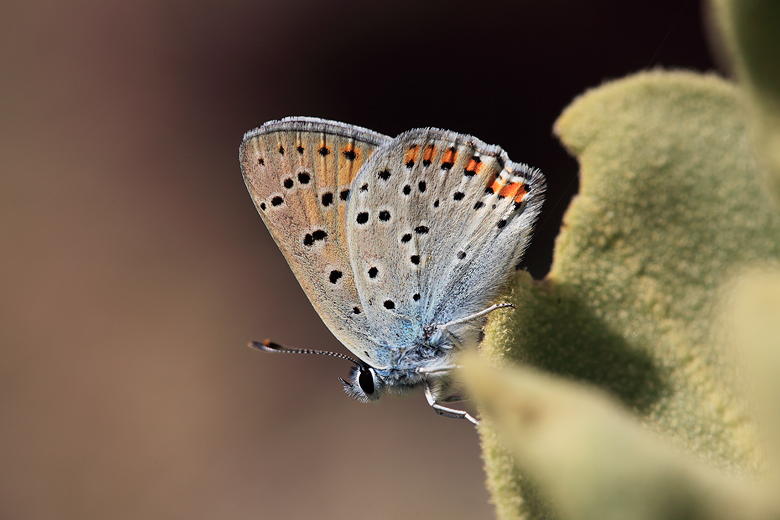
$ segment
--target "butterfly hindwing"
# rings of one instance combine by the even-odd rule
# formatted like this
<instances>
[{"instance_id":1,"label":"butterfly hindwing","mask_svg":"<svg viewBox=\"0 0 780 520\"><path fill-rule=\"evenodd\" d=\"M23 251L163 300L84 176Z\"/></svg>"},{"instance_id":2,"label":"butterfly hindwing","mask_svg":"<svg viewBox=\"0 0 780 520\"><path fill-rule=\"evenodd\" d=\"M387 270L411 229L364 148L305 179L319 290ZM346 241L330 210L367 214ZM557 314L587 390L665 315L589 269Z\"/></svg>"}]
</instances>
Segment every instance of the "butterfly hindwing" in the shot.
<instances>
[{"instance_id":1,"label":"butterfly hindwing","mask_svg":"<svg viewBox=\"0 0 780 520\"><path fill-rule=\"evenodd\" d=\"M378 148L392 140L388 137L359 127L313 118L289 118L270 122L246 134L240 150L240 160L245 182L262 218L302 287L324 322L337 338L358 356L374 366L381 366L385 361L367 334L370 328L356 289L345 234L345 219L353 181L361 167Z\"/></svg>"},{"instance_id":2,"label":"butterfly hindwing","mask_svg":"<svg viewBox=\"0 0 780 520\"><path fill-rule=\"evenodd\" d=\"M406 132L378 150L363 167L356 179L347 217L347 240L358 292L376 336L384 343L402 346L419 338L426 325L445 323L483 310L489 306L512 275L527 244L542 202L545 183L542 174L522 164L512 162L500 147L488 145L470 136L428 128Z\"/></svg>"}]
</instances>

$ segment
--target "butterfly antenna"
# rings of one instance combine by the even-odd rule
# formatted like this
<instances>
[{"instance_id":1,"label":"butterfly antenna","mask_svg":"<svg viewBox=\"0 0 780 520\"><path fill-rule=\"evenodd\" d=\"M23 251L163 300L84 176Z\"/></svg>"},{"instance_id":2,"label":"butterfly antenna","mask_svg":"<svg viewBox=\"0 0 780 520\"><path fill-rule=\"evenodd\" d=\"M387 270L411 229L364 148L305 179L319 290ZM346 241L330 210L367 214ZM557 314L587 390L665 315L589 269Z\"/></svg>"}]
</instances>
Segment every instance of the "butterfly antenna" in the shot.
<instances>
[{"instance_id":1,"label":"butterfly antenna","mask_svg":"<svg viewBox=\"0 0 780 520\"><path fill-rule=\"evenodd\" d=\"M321 350L303 349L291 349L278 344L267 339L262 342L250 341L248 345L252 348L267 352L278 353L303 354L310 354L325 355L343 359L351 362L357 366L364 366L365 364L349 356L339 353Z\"/></svg>"}]
</instances>

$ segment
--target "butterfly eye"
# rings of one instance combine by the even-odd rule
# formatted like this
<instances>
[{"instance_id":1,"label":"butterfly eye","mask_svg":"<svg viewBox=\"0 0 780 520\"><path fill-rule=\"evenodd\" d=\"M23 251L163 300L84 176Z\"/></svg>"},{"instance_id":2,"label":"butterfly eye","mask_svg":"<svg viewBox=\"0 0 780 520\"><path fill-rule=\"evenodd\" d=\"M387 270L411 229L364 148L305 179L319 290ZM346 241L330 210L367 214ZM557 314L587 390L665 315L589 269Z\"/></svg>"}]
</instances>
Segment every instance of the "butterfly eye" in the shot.
<instances>
[{"instance_id":1,"label":"butterfly eye","mask_svg":"<svg viewBox=\"0 0 780 520\"><path fill-rule=\"evenodd\" d=\"M366 370L361 370L358 378L358 382L360 387L367 396L371 396L375 391L375 387L374 383L373 376L370 369L364 369Z\"/></svg>"},{"instance_id":2,"label":"butterfly eye","mask_svg":"<svg viewBox=\"0 0 780 520\"><path fill-rule=\"evenodd\" d=\"M363 402L377 401L381 397L384 386L384 381L376 372L372 367L365 365L353 367L348 380L341 379L346 393L358 401Z\"/></svg>"}]
</instances>

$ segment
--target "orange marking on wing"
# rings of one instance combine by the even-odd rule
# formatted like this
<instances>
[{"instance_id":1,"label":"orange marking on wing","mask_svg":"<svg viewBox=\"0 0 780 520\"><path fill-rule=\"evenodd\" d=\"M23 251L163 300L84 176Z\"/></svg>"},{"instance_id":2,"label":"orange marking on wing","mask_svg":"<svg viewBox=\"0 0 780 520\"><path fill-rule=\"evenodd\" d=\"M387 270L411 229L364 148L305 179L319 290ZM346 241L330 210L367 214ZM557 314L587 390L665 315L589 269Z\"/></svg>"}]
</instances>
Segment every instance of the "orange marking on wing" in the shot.
<instances>
[{"instance_id":1,"label":"orange marking on wing","mask_svg":"<svg viewBox=\"0 0 780 520\"><path fill-rule=\"evenodd\" d=\"M518 182L514 182L510 184L503 187L499 193L500 196L505 197L513 197L515 202L520 203L523 199L526 193L526 187L524 183Z\"/></svg>"},{"instance_id":2,"label":"orange marking on wing","mask_svg":"<svg viewBox=\"0 0 780 520\"><path fill-rule=\"evenodd\" d=\"M418 146L416 145L412 145L407 151L405 158L405 163L413 162L411 163L417 162L417 158L419 154Z\"/></svg>"},{"instance_id":3,"label":"orange marking on wing","mask_svg":"<svg viewBox=\"0 0 780 520\"><path fill-rule=\"evenodd\" d=\"M429 161L430 162L434 153L435 149L435 145L431 144L430 144L426 146L423 156L423 160L425 161Z\"/></svg>"},{"instance_id":4,"label":"orange marking on wing","mask_svg":"<svg viewBox=\"0 0 780 520\"><path fill-rule=\"evenodd\" d=\"M519 183L519 185L514 199L516 203L521 203L525 197L526 193L527 193L525 184Z\"/></svg>"},{"instance_id":5,"label":"orange marking on wing","mask_svg":"<svg viewBox=\"0 0 780 520\"><path fill-rule=\"evenodd\" d=\"M493 193L497 193L502 188L503 184L500 179L495 172L489 179L485 186L489 187Z\"/></svg>"},{"instance_id":6,"label":"orange marking on wing","mask_svg":"<svg viewBox=\"0 0 780 520\"><path fill-rule=\"evenodd\" d=\"M485 165L479 160L472 158L469 162L465 169L467 171L474 172L475 174L479 174Z\"/></svg>"},{"instance_id":7,"label":"orange marking on wing","mask_svg":"<svg viewBox=\"0 0 780 520\"><path fill-rule=\"evenodd\" d=\"M457 155L454 147L452 147L445 152L443 157L442 158L442 163L445 163L454 164L456 160L456 155Z\"/></svg>"},{"instance_id":8,"label":"orange marking on wing","mask_svg":"<svg viewBox=\"0 0 780 520\"><path fill-rule=\"evenodd\" d=\"M502 197L514 197L521 186L523 186L522 184L517 182L513 182L505 186L500 190L499 195Z\"/></svg>"}]
</instances>

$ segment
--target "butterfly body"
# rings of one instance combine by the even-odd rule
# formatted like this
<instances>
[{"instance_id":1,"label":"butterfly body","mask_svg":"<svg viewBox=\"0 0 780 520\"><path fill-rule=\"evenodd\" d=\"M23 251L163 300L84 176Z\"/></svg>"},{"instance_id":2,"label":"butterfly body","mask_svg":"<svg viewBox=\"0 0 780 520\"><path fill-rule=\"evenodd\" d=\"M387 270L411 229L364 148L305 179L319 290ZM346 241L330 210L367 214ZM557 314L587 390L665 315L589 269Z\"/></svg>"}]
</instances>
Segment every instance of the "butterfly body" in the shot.
<instances>
[{"instance_id":1,"label":"butterfly body","mask_svg":"<svg viewBox=\"0 0 780 520\"><path fill-rule=\"evenodd\" d=\"M469 136L432 128L415 129L392 138L359 127L313 118L289 118L268 123L245 135L240 152L243 176L258 210L317 312L336 337L360 360L345 389L356 398L370 400L362 384L379 389L401 390L442 380L462 349L478 345L488 309L516 270L541 207L545 183L541 172L511 161L503 150Z\"/></svg>"}]
</instances>

